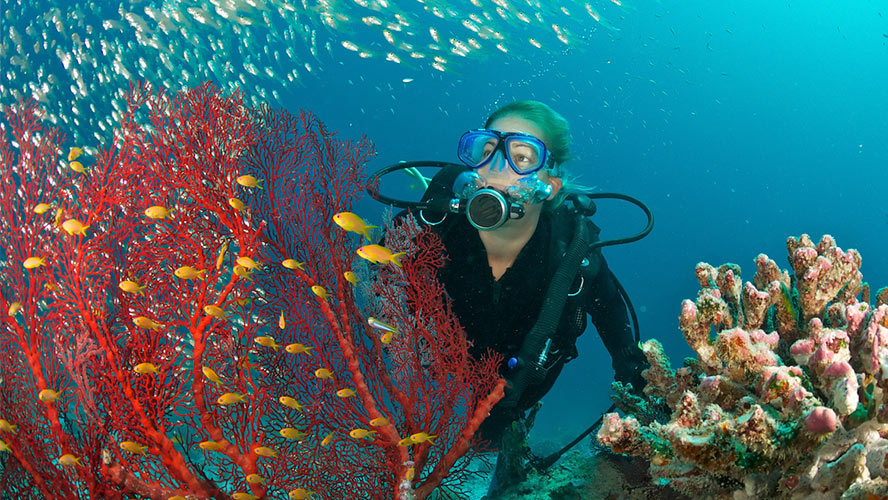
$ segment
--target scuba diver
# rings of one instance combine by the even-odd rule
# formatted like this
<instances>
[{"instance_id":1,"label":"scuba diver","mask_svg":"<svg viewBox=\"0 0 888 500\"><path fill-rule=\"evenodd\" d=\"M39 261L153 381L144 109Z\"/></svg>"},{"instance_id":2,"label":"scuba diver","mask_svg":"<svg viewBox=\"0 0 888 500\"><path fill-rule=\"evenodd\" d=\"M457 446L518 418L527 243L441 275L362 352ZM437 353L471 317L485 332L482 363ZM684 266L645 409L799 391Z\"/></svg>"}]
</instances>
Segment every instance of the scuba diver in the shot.
<instances>
[{"instance_id":1,"label":"scuba diver","mask_svg":"<svg viewBox=\"0 0 888 500\"><path fill-rule=\"evenodd\" d=\"M431 179L420 203L397 202L373 192L375 199L412 210L417 219L440 235L449 256L439 275L472 347L470 353L479 358L490 348L505 357L499 373L510 383L503 398L480 427L480 437L500 449L494 481L498 490L514 475L515 463L509 464L510 433L519 427L525 430L516 440L523 443L527 428L522 418L552 387L565 364L579 356L575 345L590 317L611 357L616 381L630 383L637 391L645 386L640 372L648 366L640 349L627 312L628 298L601 253L601 246L637 240L649 232L653 221L647 208L625 195L590 194L576 191L565 178L564 164L569 158L569 130L567 121L546 104L524 99L499 108L487 120L483 128L465 132L458 142L458 157L464 165L433 162L412 162L393 165L375 176L418 164L444 167ZM641 206L649 216L648 228L636 237L619 240L599 241L599 228L589 220L596 196L627 199Z\"/></svg>"}]
</instances>

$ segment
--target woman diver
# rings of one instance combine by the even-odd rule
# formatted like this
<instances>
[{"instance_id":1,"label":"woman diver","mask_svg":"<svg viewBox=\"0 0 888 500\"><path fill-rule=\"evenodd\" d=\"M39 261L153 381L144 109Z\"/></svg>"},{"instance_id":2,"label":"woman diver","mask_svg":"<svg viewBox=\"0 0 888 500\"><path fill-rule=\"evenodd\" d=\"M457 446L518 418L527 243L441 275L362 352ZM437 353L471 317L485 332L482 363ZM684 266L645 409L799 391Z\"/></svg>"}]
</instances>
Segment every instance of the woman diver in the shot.
<instances>
[{"instance_id":1,"label":"woman diver","mask_svg":"<svg viewBox=\"0 0 888 500\"><path fill-rule=\"evenodd\" d=\"M441 236L449 257L439 274L472 347L472 355L479 356L491 349L505 356L501 374L510 383L505 396L480 427L480 437L501 449L495 482L514 476L508 463L509 431L523 426L522 417L549 391L566 362L577 357L576 338L585 331L588 314L612 358L616 381L631 383L637 391L644 387L640 374L646 364L630 324L623 289L609 269L599 247L617 242L599 242L598 230L575 198L573 204L564 203L569 194L563 164L568 160L569 134L568 121L544 103L526 100L514 102L494 111L482 128L464 133L459 141L458 156L464 165L449 164L432 179L424 193L418 218ZM641 235L618 242L632 241L648 233L650 226Z\"/></svg>"}]
</instances>

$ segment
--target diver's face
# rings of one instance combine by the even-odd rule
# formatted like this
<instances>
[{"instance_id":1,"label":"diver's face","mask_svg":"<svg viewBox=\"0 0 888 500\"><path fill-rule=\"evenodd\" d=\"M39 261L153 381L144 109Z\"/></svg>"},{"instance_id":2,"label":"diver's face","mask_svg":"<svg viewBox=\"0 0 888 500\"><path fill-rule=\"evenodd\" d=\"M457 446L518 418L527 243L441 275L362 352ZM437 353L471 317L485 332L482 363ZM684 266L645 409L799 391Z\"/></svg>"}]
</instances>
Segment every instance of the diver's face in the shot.
<instances>
[{"instance_id":1,"label":"diver's face","mask_svg":"<svg viewBox=\"0 0 888 500\"><path fill-rule=\"evenodd\" d=\"M516 174L509 165L509 161L504 157L502 151L497 150L488 164L478 169L478 173L488 186L503 190L505 190L510 186L516 186L519 180L528 176ZM533 122L517 116L505 116L492 122L488 128L502 132L517 132L531 135L542 141L548 149L549 145L548 136ZM549 183L549 175L544 168L534 173L541 181Z\"/></svg>"},{"instance_id":2,"label":"diver's face","mask_svg":"<svg viewBox=\"0 0 888 500\"><path fill-rule=\"evenodd\" d=\"M477 170L479 176L485 181L488 186L503 190L515 185L519 179L527 177L515 173L499 149L488 164ZM529 134L541 140L548 148L548 140L542 130L533 122L517 116L507 116L496 120L490 124L488 128L502 132L512 132ZM535 173L540 180L547 182L549 177L543 168Z\"/></svg>"}]
</instances>

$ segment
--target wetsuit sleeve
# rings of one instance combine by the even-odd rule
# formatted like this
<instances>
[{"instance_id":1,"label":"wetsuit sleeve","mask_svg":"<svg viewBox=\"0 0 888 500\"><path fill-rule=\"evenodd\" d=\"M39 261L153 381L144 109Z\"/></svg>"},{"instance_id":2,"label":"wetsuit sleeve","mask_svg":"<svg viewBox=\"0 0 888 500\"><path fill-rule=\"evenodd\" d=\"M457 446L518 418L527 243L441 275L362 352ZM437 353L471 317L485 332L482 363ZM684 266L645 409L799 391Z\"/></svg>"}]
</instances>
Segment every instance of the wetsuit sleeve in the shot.
<instances>
[{"instance_id":1,"label":"wetsuit sleeve","mask_svg":"<svg viewBox=\"0 0 888 500\"><path fill-rule=\"evenodd\" d=\"M615 280L601 252L596 252L598 271L590 281L587 297L587 311L612 359L616 381L632 383L634 389L639 390L645 386L640 372L647 367L645 358L635 340L625 302L617 287Z\"/></svg>"}]
</instances>

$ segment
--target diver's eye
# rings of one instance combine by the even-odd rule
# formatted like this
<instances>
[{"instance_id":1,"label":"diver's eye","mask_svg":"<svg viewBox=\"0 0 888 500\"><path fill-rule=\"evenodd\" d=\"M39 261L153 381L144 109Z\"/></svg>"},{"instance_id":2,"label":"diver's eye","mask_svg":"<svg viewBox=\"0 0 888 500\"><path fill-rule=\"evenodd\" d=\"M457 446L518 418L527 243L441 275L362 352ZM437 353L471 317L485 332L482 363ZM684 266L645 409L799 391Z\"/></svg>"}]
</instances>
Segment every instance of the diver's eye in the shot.
<instances>
[{"instance_id":1,"label":"diver's eye","mask_svg":"<svg viewBox=\"0 0 888 500\"><path fill-rule=\"evenodd\" d=\"M515 141L510 146L510 154L513 162L522 167L528 166L534 164L538 161L539 156L536 151L536 149L527 143Z\"/></svg>"},{"instance_id":2,"label":"diver's eye","mask_svg":"<svg viewBox=\"0 0 888 500\"><path fill-rule=\"evenodd\" d=\"M481 153L481 158L482 160L486 159L492 155L496 149L497 142L494 138L484 143Z\"/></svg>"}]
</instances>

